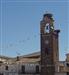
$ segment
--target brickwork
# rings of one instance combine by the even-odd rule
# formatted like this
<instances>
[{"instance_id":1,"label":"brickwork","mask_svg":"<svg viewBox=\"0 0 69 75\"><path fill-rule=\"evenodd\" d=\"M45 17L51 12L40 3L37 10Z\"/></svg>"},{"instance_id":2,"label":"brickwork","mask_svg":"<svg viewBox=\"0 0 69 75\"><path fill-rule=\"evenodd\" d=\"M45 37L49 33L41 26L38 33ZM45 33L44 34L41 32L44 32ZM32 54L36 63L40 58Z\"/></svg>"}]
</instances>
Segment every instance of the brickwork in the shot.
<instances>
[{"instance_id":1,"label":"brickwork","mask_svg":"<svg viewBox=\"0 0 69 75\"><path fill-rule=\"evenodd\" d=\"M45 20L47 20L47 21L45 21L43 20L41 21L41 24L40 27L42 28L40 29L41 31L40 32L41 32L41 75L55 75L55 63L56 63L56 61L58 61L59 60L59 51L58 51L58 33L59 31L58 30L55 31L54 29L51 29L51 23L52 23L52 20L50 19L49 16L47 17L47 15L50 15L48 14L46 15L46 19ZM50 29L49 32L45 32L45 27L47 23L49 23L49 26L50 28L49 28ZM44 17L45 18L45 17ZM49 19L49 20L48 19ZM53 26L53 25L52 25ZM47 27L48 28L48 27Z\"/></svg>"}]
</instances>

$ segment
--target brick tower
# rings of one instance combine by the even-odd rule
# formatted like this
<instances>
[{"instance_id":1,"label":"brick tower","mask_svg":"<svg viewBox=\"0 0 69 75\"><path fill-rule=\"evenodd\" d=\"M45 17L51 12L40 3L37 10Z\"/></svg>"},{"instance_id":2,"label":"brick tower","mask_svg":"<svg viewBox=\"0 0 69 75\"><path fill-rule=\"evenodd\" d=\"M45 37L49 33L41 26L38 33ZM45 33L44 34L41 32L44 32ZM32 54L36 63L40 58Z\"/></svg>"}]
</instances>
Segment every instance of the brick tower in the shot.
<instances>
[{"instance_id":1,"label":"brick tower","mask_svg":"<svg viewBox=\"0 0 69 75\"><path fill-rule=\"evenodd\" d=\"M54 22L52 14L48 13L46 14L44 14L43 17L42 21L40 23L40 31L41 35L40 33L41 37L41 75L55 75L55 64L58 60L59 62L59 56L58 43L58 32L59 34L60 30L54 30L54 25L53 24Z\"/></svg>"}]
</instances>

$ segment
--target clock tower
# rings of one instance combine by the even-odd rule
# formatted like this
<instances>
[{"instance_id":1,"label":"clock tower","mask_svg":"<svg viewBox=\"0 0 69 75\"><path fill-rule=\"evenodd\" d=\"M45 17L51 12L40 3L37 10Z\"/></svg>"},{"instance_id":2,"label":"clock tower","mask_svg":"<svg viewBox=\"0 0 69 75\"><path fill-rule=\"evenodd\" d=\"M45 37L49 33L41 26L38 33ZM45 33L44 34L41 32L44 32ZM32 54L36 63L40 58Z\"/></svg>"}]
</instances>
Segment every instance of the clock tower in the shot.
<instances>
[{"instance_id":1,"label":"clock tower","mask_svg":"<svg viewBox=\"0 0 69 75\"><path fill-rule=\"evenodd\" d=\"M40 31L41 35L40 33L41 40L40 38L41 42L41 75L55 75L55 65L58 60L59 62L59 56L58 43L58 35L60 31L61 30L55 30L54 27L54 22L52 14L48 13L47 13L43 15L43 18L41 22L40 23Z\"/></svg>"}]
</instances>

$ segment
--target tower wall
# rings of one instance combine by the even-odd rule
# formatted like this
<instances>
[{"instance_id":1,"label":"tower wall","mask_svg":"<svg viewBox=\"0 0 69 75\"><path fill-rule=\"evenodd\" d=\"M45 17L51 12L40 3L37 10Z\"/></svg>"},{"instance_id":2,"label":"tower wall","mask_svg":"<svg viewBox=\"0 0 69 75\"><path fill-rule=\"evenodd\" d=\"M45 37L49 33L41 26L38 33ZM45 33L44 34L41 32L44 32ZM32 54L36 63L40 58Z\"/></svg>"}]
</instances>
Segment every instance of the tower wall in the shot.
<instances>
[{"instance_id":1,"label":"tower wall","mask_svg":"<svg viewBox=\"0 0 69 75\"><path fill-rule=\"evenodd\" d=\"M50 17L52 16L48 16L51 14L46 14L46 16L45 18L44 16L45 20L46 21L42 20L40 25L41 29L40 27L41 36L40 34L41 40L40 39L41 43L41 75L55 75L55 65L58 60L59 62L59 56L58 43L58 34L60 31L59 30L55 30L52 28L50 28L54 26L52 24L54 23L52 21L54 20ZM50 26L49 31L50 32L45 32L45 27L48 22L49 24L49 28Z\"/></svg>"}]
</instances>

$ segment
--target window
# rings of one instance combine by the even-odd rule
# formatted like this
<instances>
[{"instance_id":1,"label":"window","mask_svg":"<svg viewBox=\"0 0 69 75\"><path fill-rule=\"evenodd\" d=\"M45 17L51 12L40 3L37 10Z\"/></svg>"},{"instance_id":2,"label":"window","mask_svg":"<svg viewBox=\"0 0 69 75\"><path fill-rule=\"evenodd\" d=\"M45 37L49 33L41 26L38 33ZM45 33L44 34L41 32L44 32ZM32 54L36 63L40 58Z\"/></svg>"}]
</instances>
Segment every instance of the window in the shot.
<instances>
[{"instance_id":1,"label":"window","mask_svg":"<svg viewBox=\"0 0 69 75\"><path fill-rule=\"evenodd\" d=\"M0 73L0 75L3 75L3 73Z\"/></svg>"},{"instance_id":2,"label":"window","mask_svg":"<svg viewBox=\"0 0 69 75\"><path fill-rule=\"evenodd\" d=\"M66 67L69 67L69 63L65 64L68 66ZM69 75L69 72L67 72L67 75Z\"/></svg>"},{"instance_id":3,"label":"window","mask_svg":"<svg viewBox=\"0 0 69 75\"><path fill-rule=\"evenodd\" d=\"M38 75L39 71L39 66L37 64L36 68L36 72Z\"/></svg>"},{"instance_id":4,"label":"window","mask_svg":"<svg viewBox=\"0 0 69 75\"><path fill-rule=\"evenodd\" d=\"M8 70L8 66L5 66L5 70Z\"/></svg>"},{"instance_id":5,"label":"window","mask_svg":"<svg viewBox=\"0 0 69 75\"><path fill-rule=\"evenodd\" d=\"M67 67L69 67L69 63L67 63Z\"/></svg>"},{"instance_id":6,"label":"window","mask_svg":"<svg viewBox=\"0 0 69 75\"><path fill-rule=\"evenodd\" d=\"M67 75L69 75L69 72L67 72Z\"/></svg>"},{"instance_id":7,"label":"window","mask_svg":"<svg viewBox=\"0 0 69 75\"><path fill-rule=\"evenodd\" d=\"M23 64L21 68L22 73L25 73L25 66Z\"/></svg>"}]
</instances>

